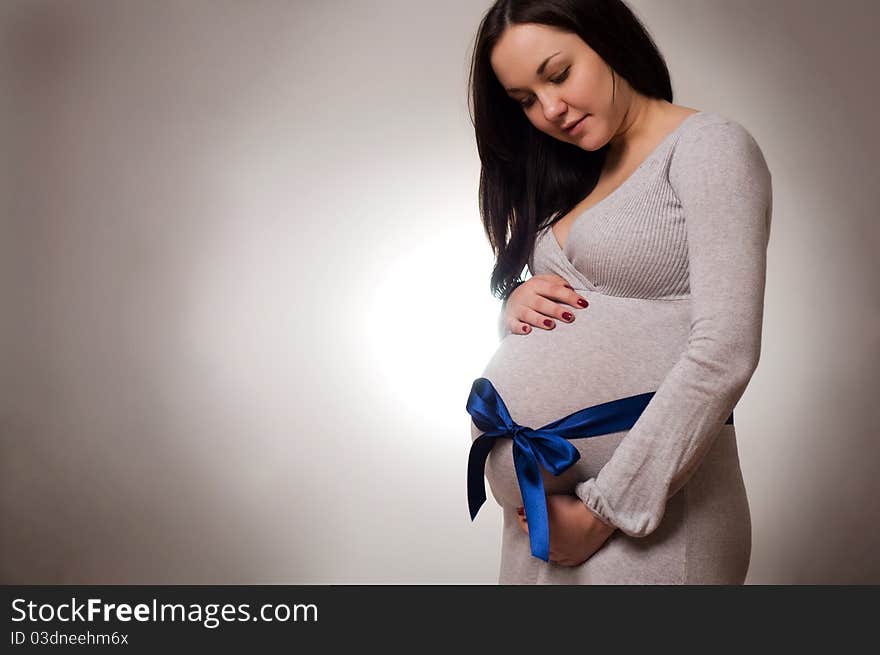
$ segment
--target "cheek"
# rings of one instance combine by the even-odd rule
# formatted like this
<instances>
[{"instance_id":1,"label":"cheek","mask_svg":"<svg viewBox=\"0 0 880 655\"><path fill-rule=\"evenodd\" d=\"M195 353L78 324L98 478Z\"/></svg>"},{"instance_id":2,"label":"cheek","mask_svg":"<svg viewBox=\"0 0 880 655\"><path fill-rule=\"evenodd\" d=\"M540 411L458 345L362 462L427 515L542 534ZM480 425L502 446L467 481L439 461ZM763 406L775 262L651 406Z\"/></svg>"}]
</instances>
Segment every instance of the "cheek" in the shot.
<instances>
[{"instance_id":1,"label":"cheek","mask_svg":"<svg viewBox=\"0 0 880 655\"><path fill-rule=\"evenodd\" d=\"M600 72L587 71L583 73L573 80L574 100L579 104L581 109L593 113L600 109L605 92ZM610 85L607 90L610 92Z\"/></svg>"}]
</instances>

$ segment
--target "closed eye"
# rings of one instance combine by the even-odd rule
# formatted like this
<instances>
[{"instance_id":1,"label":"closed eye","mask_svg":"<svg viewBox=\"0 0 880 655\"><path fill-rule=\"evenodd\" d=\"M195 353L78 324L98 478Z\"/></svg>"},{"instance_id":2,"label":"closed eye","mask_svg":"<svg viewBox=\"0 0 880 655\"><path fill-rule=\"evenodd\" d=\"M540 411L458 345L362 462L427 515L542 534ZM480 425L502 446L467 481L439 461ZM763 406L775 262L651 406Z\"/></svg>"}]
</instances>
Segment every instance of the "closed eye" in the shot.
<instances>
[{"instance_id":1,"label":"closed eye","mask_svg":"<svg viewBox=\"0 0 880 655\"><path fill-rule=\"evenodd\" d=\"M568 67L557 77L550 80L553 84L558 84L566 80L567 78L571 67Z\"/></svg>"},{"instance_id":2,"label":"closed eye","mask_svg":"<svg viewBox=\"0 0 880 655\"><path fill-rule=\"evenodd\" d=\"M550 82L554 84L560 84L566 80L568 76L571 67L568 67L559 75L555 78L551 78ZM529 108L533 103L533 98L529 98L526 100L518 102L524 108Z\"/></svg>"}]
</instances>

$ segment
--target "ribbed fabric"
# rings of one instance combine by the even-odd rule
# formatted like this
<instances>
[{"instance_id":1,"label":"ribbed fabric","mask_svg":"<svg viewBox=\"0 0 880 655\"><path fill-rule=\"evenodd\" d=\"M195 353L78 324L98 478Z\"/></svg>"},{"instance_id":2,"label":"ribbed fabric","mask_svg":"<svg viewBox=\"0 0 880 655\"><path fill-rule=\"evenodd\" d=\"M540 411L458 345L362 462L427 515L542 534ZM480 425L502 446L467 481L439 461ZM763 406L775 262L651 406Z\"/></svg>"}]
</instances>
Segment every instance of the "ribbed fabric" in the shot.
<instances>
[{"instance_id":1,"label":"ribbed fabric","mask_svg":"<svg viewBox=\"0 0 880 655\"><path fill-rule=\"evenodd\" d=\"M484 372L504 397L515 421L525 425L540 425L587 406L626 395L657 391L638 421L628 432L582 440L578 445L583 460L561 479L544 479L547 493L575 493L597 517L619 529L594 556L578 568L533 561L514 514L520 500L508 444L499 444L491 454L486 473L496 499L505 510L501 583L743 582L750 553L750 517L738 459L734 426L723 424L744 391L759 361L766 264L772 206L771 175L759 146L743 126L714 112L692 113L662 141L618 189L576 217L562 249L549 226L540 229L529 264L530 274L557 273L590 301L590 307L576 310L574 323L512 336L500 322L501 345Z\"/></svg>"}]
</instances>

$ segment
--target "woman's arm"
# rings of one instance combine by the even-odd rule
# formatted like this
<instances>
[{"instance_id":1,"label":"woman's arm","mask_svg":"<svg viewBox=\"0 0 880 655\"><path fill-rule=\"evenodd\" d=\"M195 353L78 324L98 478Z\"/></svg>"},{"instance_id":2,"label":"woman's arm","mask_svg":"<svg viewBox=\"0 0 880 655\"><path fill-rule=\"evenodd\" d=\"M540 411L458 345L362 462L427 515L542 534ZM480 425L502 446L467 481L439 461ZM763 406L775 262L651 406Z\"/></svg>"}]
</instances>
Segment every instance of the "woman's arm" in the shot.
<instances>
[{"instance_id":1,"label":"woman's arm","mask_svg":"<svg viewBox=\"0 0 880 655\"><path fill-rule=\"evenodd\" d=\"M744 391L758 363L760 354L767 250L772 208L771 175L758 144L740 124L729 120L722 123L708 123L683 134L676 145L669 168L669 180L683 207L687 224L689 278L692 313L687 348L665 378L641 416L597 475L576 485L575 493L592 512L631 536L644 537L657 528L664 514L667 500L680 489L696 469Z\"/></svg>"}]
</instances>

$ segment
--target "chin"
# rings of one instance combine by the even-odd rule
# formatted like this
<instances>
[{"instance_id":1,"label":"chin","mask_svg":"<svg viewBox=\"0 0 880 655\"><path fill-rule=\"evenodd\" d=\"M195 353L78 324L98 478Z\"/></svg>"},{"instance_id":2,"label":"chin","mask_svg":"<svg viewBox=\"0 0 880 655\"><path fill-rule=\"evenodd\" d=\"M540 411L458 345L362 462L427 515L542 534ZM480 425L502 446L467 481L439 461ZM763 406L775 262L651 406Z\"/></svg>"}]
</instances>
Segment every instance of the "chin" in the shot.
<instances>
[{"instance_id":1,"label":"chin","mask_svg":"<svg viewBox=\"0 0 880 655\"><path fill-rule=\"evenodd\" d=\"M600 144L602 145L595 146L590 142L579 141L579 142L573 144L582 149L587 151L594 152L601 149L606 144Z\"/></svg>"}]
</instances>

